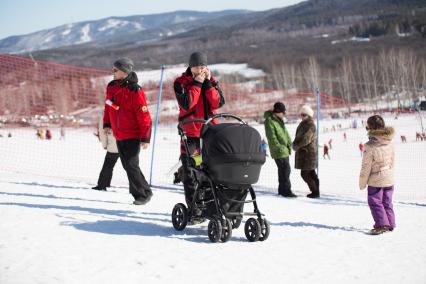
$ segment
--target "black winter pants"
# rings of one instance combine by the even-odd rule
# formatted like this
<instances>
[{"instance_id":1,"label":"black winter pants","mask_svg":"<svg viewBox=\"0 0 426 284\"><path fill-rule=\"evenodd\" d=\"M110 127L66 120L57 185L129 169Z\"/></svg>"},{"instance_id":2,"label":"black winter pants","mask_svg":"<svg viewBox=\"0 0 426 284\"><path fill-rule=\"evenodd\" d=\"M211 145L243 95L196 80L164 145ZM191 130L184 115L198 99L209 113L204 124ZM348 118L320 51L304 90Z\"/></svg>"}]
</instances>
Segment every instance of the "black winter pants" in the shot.
<instances>
[{"instance_id":1,"label":"black winter pants","mask_svg":"<svg viewBox=\"0 0 426 284\"><path fill-rule=\"evenodd\" d=\"M131 195L136 199L141 198L145 199L153 195L149 185L140 169L139 165L140 139L128 139L126 140L117 141L117 145L119 153L120 158L123 166L127 174L129 182L129 189Z\"/></svg>"},{"instance_id":2,"label":"black winter pants","mask_svg":"<svg viewBox=\"0 0 426 284\"><path fill-rule=\"evenodd\" d=\"M184 172L184 176L182 181L184 186L185 197L187 205L189 206L191 205L196 186L195 182L196 182L195 178L192 172L188 169L195 167L192 160L191 155L200 150L200 139L193 137L188 137L187 140L189 154L183 144L181 146L181 154L180 158L183 166Z\"/></svg>"},{"instance_id":3,"label":"black winter pants","mask_svg":"<svg viewBox=\"0 0 426 284\"><path fill-rule=\"evenodd\" d=\"M110 185L113 173L113 169L119 157L119 153L115 153L107 152L104 161L103 166L98 179L98 184L97 182L98 187L103 188L110 187Z\"/></svg>"},{"instance_id":4,"label":"black winter pants","mask_svg":"<svg viewBox=\"0 0 426 284\"><path fill-rule=\"evenodd\" d=\"M279 194L284 196L288 195L292 193L291 188L290 175L291 169L289 161L289 157L279 159L275 159L275 162L278 168L278 175L279 183L278 192Z\"/></svg>"},{"instance_id":5,"label":"black winter pants","mask_svg":"<svg viewBox=\"0 0 426 284\"><path fill-rule=\"evenodd\" d=\"M301 170L301 175L303 179L307 184L309 188L312 193L319 193L319 180L315 170Z\"/></svg>"}]
</instances>

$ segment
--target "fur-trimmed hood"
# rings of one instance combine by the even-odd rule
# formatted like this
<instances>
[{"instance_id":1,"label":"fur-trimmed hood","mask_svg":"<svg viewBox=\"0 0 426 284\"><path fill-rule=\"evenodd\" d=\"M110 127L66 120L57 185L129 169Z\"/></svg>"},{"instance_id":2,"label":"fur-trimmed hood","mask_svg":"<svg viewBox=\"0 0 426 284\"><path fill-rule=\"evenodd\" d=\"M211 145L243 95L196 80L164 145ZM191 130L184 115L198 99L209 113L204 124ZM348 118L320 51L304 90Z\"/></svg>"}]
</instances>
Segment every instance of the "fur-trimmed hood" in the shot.
<instances>
[{"instance_id":1,"label":"fur-trimmed hood","mask_svg":"<svg viewBox=\"0 0 426 284\"><path fill-rule=\"evenodd\" d=\"M370 141L374 142L385 143L385 144L390 142L393 138L395 133L395 131L393 127L384 127L386 128L369 130L368 134L369 138Z\"/></svg>"}]
</instances>

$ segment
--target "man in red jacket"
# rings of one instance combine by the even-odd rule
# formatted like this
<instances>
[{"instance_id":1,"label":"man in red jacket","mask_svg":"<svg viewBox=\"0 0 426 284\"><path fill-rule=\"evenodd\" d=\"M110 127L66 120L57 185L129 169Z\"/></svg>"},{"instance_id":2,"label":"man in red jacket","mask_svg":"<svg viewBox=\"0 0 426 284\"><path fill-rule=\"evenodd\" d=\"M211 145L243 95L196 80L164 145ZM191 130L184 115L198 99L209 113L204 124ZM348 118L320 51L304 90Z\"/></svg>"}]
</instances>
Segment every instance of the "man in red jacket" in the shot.
<instances>
[{"instance_id":1,"label":"man in red jacket","mask_svg":"<svg viewBox=\"0 0 426 284\"><path fill-rule=\"evenodd\" d=\"M218 83L216 79L212 76L210 71L207 67L207 56L200 52L195 52L191 54L189 61L189 66L185 72L175 80L174 85L175 96L179 105L179 122L189 119L202 119L206 120L216 113L217 109L224 105L225 101ZM200 148L200 131L203 124L194 122L186 124L183 128L187 137L189 152L187 153L185 147L181 145L181 159L184 170L183 184L184 184L186 203L190 206L194 190L194 180L190 171L187 171L188 167L189 157L195 155L199 154ZM212 122L217 124L217 121Z\"/></svg>"},{"instance_id":2,"label":"man in red jacket","mask_svg":"<svg viewBox=\"0 0 426 284\"><path fill-rule=\"evenodd\" d=\"M138 79L136 74L133 70L134 64L129 58L121 58L114 62L112 70L115 79L108 84L103 122L104 131L107 132L111 129L117 141L117 145L120 159L128 177L129 183L129 190L135 200L132 204L139 205L147 204L153 195L149 185L139 167L139 158L140 148L147 149L150 141L151 127L151 119L143 89L138 84Z\"/></svg>"}]
</instances>

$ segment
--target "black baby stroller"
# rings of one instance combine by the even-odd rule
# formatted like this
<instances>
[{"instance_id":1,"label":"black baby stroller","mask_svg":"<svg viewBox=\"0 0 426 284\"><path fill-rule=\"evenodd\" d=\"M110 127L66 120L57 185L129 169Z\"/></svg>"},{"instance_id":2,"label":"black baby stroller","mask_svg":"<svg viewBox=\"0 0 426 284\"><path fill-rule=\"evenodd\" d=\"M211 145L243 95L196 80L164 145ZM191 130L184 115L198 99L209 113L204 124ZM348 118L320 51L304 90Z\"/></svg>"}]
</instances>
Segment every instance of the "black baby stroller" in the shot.
<instances>
[{"instance_id":1,"label":"black baby stroller","mask_svg":"<svg viewBox=\"0 0 426 284\"><path fill-rule=\"evenodd\" d=\"M188 170L192 172L195 182L195 189L191 203L187 201L187 207L182 202L175 205L172 212L172 222L175 230L183 230L188 223L193 223L194 218L204 218L209 220L208 227L208 237L213 242L226 242L232 237L232 229L239 227L243 216L252 216L245 222L245 234L247 239L252 242L265 240L269 237L270 227L268 222L259 211L256 200L256 196L252 186L259 178L261 167L265 162L265 154L262 149L260 134L240 118L234 115L225 113L215 115L206 121L201 119L191 119L183 121L178 125L179 134L182 142L189 154L187 138L182 127L187 123L198 122L203 123L201 134L201 146L202 162L198 167L194 160L183 164L190 165ZM229 118L237 120L237 123L223 123L215 124L211 123L214 118ZM247 213L243 212L244 203L253 203L254 212ZM246 201L246 197L249 192L252 199Z\"/></svg>"}]
</instances>

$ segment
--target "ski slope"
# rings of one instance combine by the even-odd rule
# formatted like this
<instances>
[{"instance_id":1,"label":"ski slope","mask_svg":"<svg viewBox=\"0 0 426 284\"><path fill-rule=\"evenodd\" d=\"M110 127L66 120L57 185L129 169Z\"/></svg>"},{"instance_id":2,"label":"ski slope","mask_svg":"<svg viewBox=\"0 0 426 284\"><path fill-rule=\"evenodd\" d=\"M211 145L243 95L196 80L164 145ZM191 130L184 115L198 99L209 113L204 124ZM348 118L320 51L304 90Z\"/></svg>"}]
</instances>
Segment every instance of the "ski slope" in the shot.
<instances>
[{"instance_id":1,"label":"ski slope","mask_svg":"<svg viewBox=\"0 0 426 284\"><path fill-rule=\"evenodd\" d=\"M186 283L190 282L217 283L426 283L426 272L423 268L426 257L426 202L424 177L418 175L424 174L425 164L418 162L426 157L426 142L415 142L411 137L405 146L395 139L398 168L394 205L397 225L396 231L378 236L365 235L373 223L366 200L366 193L358 190L357 183L360 161L357 150L358 138L365 138L365 129L348 130L348 142L342 142L342 132L334 132L334 148L330 153L333 160L321 161L320 173L322 194L321 199L313 200L306 198L307 188L301 179L297 170L293 170L291 178L297 199L286 199L275 195L276 180L274 162L269 158L262 171L262 177L257 186L259 207L271 224L271 234L265 242L249 243L245 238L243 225L234 231L231 240L226 243L211 243L207 236L207 223L191 226L181 232L175 231L171 223L171 211L175 203L185 201L181 187L170 185L171 177L163 178L173 165L170 161L178 147L169 149L164 145L175 144L177 133L163 132L164 137L158 140L163 151L155 164L162 169L156 172L155 179L164 188L154 188L152 201L144 206L132 206L132 198L127 189L124 171L118 163L114 172L113 185L106 193L89 189L95 184L105 154L89 130L67 130L67 141L59 141L57 134L52 141L37 141L33 131L15 130L12 138L0 137L0 146L3 151L0 168L0 284L23 283ZM142 151L141 164L144 173L148 173L150 151ZM411 133L416 127L399 129L397 124L414 119L406 117L394 122L398 135L402 130ZM319 138L327 142L330 136L323 135ZM295 124L288 126L294 136ZM253 210L249 204L245 210Z\"/></svg>"}]
</instances>

